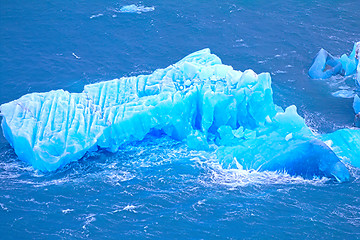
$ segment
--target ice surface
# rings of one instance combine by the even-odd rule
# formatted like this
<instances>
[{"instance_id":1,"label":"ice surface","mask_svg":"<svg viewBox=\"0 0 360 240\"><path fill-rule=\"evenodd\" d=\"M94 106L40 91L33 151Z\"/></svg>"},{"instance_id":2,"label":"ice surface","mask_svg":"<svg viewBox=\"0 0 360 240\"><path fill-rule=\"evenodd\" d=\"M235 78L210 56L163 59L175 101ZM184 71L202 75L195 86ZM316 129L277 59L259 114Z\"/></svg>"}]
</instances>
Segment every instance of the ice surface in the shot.
<instances>
[{"instance_id":1,"label":"ice surface","mask_svg":"<svg viewBox=\"0 0 360 240\"><path fill-rule=\"evenodd\" d=\"M316 176L320 177L323 176L330 177L334 176L338 181L343 182L349 180L350 176L347 169L339 160L332 150L325 145L322 141L314 140L313 135L302 119L296 112L296 108L292 106L286 109L284 113L279 112L273 119L273 122L267 126L262 126L257 128L255 134L249 137L236 138L231 146L221 146L217 151L218 158L222 163L225 168L255 169L262 171L283 171L293 175L299 175L309 178Z\"/></svg>"},{"instance_id":2,"label":"ice surface","mask_svg":"<svg viewBox=\"0 0 360 240\"><path fill-rule=\"evenodd\" d=\"M321 136L322 141L330 141L332 145L331 146L333 150L338 156L342 158L343 161L356 167L360 168L360 129L342 129L332 133Z\"/></svg>"},{"instance_id":3,"label":"ice surface","mask_svg":"<svg viewBox=\"0 0 360 240\"><path fill-rule=\"evenodd\" d=\"M217 155L224 168L235 168L280 171L284 171L305 177L322 176L334 177L340 181L346 181L349 173L332 151L324 146L320 140L314 140L314 136L301 117L297 113L295 105L284 110L274 104L272 96L271 79L268 73L257 74L250 69L243 72L234 70L231 66L223 65L218 57L210 53L208 48L189 55L175 64L163 69L159 69L149 75L116 79L85 86L82 93L72 93L62 90L51 91L46 93L34 93L26 95L17 100L1 105L2 124L4 135L13 147L19 158L28 162L38 169L52 171L72 161L78 160L88 151L96 150L100 147L115 152L124 143L135 140L142 140L146 134L160 131L178 140L186 141L190 149L201 150L208 150L210 145L214 146ZM326 164L324 158L331 159ZM289 156L298 155L296 159Z\"/></svg>"}]
</instances>

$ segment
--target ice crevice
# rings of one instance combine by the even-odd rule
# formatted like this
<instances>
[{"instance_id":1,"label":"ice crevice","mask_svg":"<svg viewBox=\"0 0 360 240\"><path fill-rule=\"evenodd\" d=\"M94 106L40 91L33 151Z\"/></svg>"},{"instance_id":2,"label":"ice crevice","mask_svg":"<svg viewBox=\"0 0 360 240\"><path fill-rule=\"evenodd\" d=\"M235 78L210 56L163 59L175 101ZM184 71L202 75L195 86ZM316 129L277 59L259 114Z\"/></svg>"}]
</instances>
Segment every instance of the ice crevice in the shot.
<instances>
[{"instance_id":1,"label":"ice crevice","mask_svg":"<svg viewBox=\"0 0 360 240\"><path fill-rule=\"evenodd\" d=\"M256 169L262 171L282 171L309 178L323 176L336 179L341 182L349 180L350 174L341 160L345 158L354 165L358 164L351 154L341 150L345 143L334 141L335 147L340 150L334 151L322 142L332 137L315 136L306 125L304 119L298 115L295 105L284 110L273 102L270 73L257 74L251 70L238 71L229 66L222 64L221 60L207 48L193 53L167 68L155 70L152 74L128 77L87 85L82 93L72 93L62 90L57 90L44 93L32 93L0 106L3 132L19 158L31 164L35 168L44 171L53 171L72 161L80 159L86 152L103 148L115 153L122 144L130 141L141 140L148 134L154 131L160 131L180 141L185 141L190 149L209 151L209 144L215 143L217 157L224 168ZM359 136L358 130L348 130L351 136Z\"/></svg>"}]
</instances>

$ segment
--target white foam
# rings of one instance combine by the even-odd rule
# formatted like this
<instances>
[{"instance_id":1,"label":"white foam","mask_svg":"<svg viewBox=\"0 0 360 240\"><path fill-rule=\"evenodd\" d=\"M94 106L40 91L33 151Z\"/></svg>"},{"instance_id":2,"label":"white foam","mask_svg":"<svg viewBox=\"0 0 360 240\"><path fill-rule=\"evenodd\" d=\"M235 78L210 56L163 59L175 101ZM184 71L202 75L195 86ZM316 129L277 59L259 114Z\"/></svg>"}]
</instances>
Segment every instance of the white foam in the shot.
<instances>
[{"instance_id":1,"label":"white foam","mask_svg":"<svg viewBox=\"0 0 360 240\"><path fill-rule=\"evenodd\" d=\"M61 211L63 212L61 213L67 214L75 210L73 209L65 209Z\"/></svg>"},{"instance_id":2,"label":"white foam","mask_svg":"<svg viewBox=\"0 0 360 240\"><path fill-rule=\"evenodd\" d=\"M299 176L291 176L285 172L276 172L266 171L260 172L256 170L228 169L223 169L219 163L214 159L205 159L202 157L196 157L192 160L199 162L201 162L201 166L206 169L208 174L199 179L200 182L205 185L223 185L227 186L231 188L248 186L249 185L279 185L296 184L300 184L321 185L331 180L325 177L321 178L305 179Z\"/></svg>"},{"instance_id":3,"label":"white foam","mask_svg":"<svg viewBox=\"0 0 360 240\"><path fill-rule=\"evenodd\" d=\"M80 57L73 52L72 54L76 59L80 59L82 57Z\"/></svg>"},{"instance_id":4,"label":"white foam","mask_svg":"<svg viewBox=\"0 0 360 240\"><path fill-rule=\"evenodd\" d=\"M90 16L90 19L97 18L103 16L103 14L101 13L99 14L97 14Z\"/></svg>"}]
</instances>

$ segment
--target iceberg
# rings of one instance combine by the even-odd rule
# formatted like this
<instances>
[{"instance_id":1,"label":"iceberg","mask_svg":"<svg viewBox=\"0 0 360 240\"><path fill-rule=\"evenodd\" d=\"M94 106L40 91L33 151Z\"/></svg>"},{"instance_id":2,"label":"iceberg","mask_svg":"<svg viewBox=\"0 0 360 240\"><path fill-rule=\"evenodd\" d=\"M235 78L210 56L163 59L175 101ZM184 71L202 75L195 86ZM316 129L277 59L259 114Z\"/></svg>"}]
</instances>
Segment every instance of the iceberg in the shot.
<instances>
[{"instance_id":1,"label":"iceberg","mask_svg":"<svg viewBox=\"0 0 360 240\"><path fill-rule=\"evenodd\" d=\"M123 6L122 6L118 12L125 13L139 13L139 14L143 12L148 12L153 11L156 9L152 6L153 7L147 7L140 5L138 6L134 4L129 5Z\"/></svg>"},{"instance_id":2,"label":"iceberg","mask_svg":"<svg viewBox=\"0 0 360 240\"><path fill-rule=\"evenodd\" d=\"M0 106L3 133L19 158L29 163L35 168L44 171L53 171L84 156L85 152L96 151L99 147L115 153L122 144L130 141L141 140L148 134L162 132L177 140L186 142L190 150L209 150L209 144L214 145L217 157L224 168L254 169L261 171L279 171L310 178L324 176L334 178L341 182L346 181L350 178L348 170L332 150L314 136L302 117L298 116L296 106L290 106L284 110L273 102L270 73L257 74L251 70L238 71L222 63L208 48L191 54L174 64L164 69L158 69L151 74L128 77L87 85L81 93L72 93L62 90L57 90L44 93L32 93Z\"/></svg>"},{"instance_id":3,"label":"iceberg","mask_svg":"<svg viewBox=\"0 0 360 240\"><path fill-rule=\"evenodd\" d=\"M334 75L341 73L342 69L342 65L340 61L339 60L335 58L324 49L320 49L320 50L316 56L309 70L309 74L311 78L316 79L324 79L329 78Z\"/></svg>"}]
</instances>

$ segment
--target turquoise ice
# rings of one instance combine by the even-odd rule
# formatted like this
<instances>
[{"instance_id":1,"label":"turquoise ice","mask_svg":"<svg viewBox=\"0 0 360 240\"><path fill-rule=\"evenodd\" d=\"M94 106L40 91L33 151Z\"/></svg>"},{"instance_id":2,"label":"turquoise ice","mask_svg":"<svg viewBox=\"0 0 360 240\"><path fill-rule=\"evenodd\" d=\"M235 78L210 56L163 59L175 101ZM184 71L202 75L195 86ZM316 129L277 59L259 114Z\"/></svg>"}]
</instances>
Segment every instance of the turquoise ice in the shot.
<instances>
[{"instance_id":1,"label":"turquoise ice","mask_svg":"<svg viewBox=\"0 0 360 240\"><path fill-rule=\"evenodd\" d=\"M339 156L341 156L342 160L346 163L358 168L360 168L360 129L342 129L332 133L321 136L321 140L328 142L331 146L334 152Z\"/></svg>"},{"instance_id":2,"label":"turquoise ice","mask_svg":"<svg viewBox=\"0 0 360 240\"><path fill-rule=\"evenodd\" d=\"M324 79L329 78L334 75L340 74L342 70L342 65L339 60L334 57L330 54L324 49L320 49L314 60L312 65L309 70L309 74L311 78L316 79Z\"/></svg>"},{"instance_id":3,"label":"turquoise ice","mask_svg":"<svg viewBox=\"0 0 360 240\"><path fill-rule=\"evenodd\" d=\"M311 178L315 176L333 177L341 182L349 180L349 172L332 150L314 136L310 129L306 126L304 119L298 115L295 105L284 110L273 103L271 80L269 73L257 74L251 70L241 71L234 70L231 66L224 65L218 57L210 53L208 48L189 55L175 64L163 69L159 69L151 74L117 79L84 86L82 93L72 93L62 90L51 91L46 93L32 93L0 106L4 134L20 159L30 163L35 168L45 171L53 171L72 161L80 159L87 152L100 148L115 152L121 145L130 141L141 140L148 134L160 131L180 141L185 141L190 149L201 150L209 150L209 145L215 143L216 155L224 168L234 168L279 171ZM296 154L297 158L289 157Z\"/></svg>"}]
</instances>

